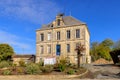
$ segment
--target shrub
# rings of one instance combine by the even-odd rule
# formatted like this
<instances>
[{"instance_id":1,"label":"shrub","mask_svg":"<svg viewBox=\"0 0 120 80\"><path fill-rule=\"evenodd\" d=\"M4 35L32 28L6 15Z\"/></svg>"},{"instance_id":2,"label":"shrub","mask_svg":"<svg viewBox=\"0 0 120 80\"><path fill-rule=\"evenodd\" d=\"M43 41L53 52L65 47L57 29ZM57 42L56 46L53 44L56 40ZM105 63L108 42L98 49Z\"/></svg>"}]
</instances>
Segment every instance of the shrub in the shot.
<instances>
[{"instance_id":1,"label":"shrub","mask_svg":"<svg viewBox=\"0 0 120 80\"><path fill-rule=\"evenodd\" d=\"M12 68L11 66L12 71L15 71L16 69L17 64L12 64Z\"/></svg>"},{"instance_id":2,"label":"shrub","mask_svg":"<svg viewBox=\"0 0 120 80\"><path fill-rule=\"evenodd\" d=\"M69 62L68 64L66 59L62 59L54 65L54 69L58 71L63 72L69 64Z\"/></svg>"},{"instance_id":3,"label":"shrub","mask_svg":"<svg viewBox=\"0 0 120 80\"><path fill-rule=\"evenodd\" d=\"M46 72L47 73L52 72L53 68L53 66L51 65L46 65L43 67L41 67L42 72Z\"/></svg>"},{"instance_id":4,"label":"shrub","mask_svg":"<svg viewBox=\"0 0 120 80\"><path fill-rule=\"evenodd\" d=\"M19 66L24 67L26 66L25 62L22 60L19 61Z\"/></svg>"},{"instance_id":5,"label":"shrub","mask_svg":"<svg viewBox=\"0 0 120 80\"><path fill-rule=\"evenodd\" d=\"M9 70L4 70L3 73L3 75L10 75L11 73L11 71Z\"/></svg>"},{"instance_id":6,"label":"shrub","mask_svg":"<svg viewBox=\"0 0 120 80\"><path fill-rule=\"evenodd\" d=\"M73 69L68 69L67 74L74 74L75 72L75 70Z\"/></svg>"},{"instance_id":7,"label":"shrub","mask_svg":"<svg viewBox=\"0 0 120 80\"><path fill-rule=\"evenodd\" d=\"M37 62L38 66L43 66L44 64L43 60L42 62L41 60L38 64Z\"/></svg>"},{"instance_id":8,"label":"shrub","mask_svg":"<svg viewBox=\"0 0 120 80\"><path fill-rule=\"evenodd\" d=\"M39 66L37 64L31 63L27 65L26 66L26 73L29 74L35 74L39 72Z\"/></svg>"},{"instance_id":9,"label":"shrub","mask_svg":"<svg viewBox=\"0 0 120 80\"><path fill-rule=\"evenodd\" d=\"M25 72L23 67L19 67L15 70L19 73L20 73L20 74Z\"/></svg>"},{"instance_id":10,"label":"shrub","mask_svg":"<svg viewBox=\"0 0 120 80\"><path fill-rule=\"evenodd\" d=\"M62 72L65 70L66 67L65 64L63 64L59 63L58 65L58 69L61 73Z\"/></svg>"},{"instance_id":11,"label":"shrub","mask_svg":"<svg viewBox=\"0 0 120 80\"><path fill-rule=\"evenodd\" d=\"M1 61L3 62L0 62L0 68L10 67L10 66L9 62L5 61Z\"/></svg>"}]
</instances>

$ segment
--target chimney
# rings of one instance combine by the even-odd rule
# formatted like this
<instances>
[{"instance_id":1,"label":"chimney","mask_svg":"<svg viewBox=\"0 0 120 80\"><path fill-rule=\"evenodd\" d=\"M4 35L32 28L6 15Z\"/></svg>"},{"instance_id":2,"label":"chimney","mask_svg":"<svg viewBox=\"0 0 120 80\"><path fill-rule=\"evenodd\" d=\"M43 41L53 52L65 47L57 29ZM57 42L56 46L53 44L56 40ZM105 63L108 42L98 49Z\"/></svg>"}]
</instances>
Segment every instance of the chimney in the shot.
<instances>
[{"instance_id":1,"label":"chimney","mask_svg":"<svg viewBox=\"0 0 120 80\"><path fill-rule=\"evenodd\" d=\"M64 13L58 13L56 17L57 18L55 19L60 18L64 16Z\"/></svg>"}]
</instances>

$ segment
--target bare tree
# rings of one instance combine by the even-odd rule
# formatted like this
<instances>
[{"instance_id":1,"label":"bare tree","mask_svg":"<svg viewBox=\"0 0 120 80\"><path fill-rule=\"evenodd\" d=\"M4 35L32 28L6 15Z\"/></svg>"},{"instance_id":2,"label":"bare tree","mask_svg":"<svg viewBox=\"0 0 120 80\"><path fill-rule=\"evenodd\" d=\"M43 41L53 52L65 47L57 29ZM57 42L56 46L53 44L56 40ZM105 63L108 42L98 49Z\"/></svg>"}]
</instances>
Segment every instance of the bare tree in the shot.
<instances>
[{"instance_id":1,"label":"bare tree","mask_svg":"<svg viewBox=\"0 0 120 80\"><path fill-rule=\"evenodd\" d=\"M77 45L75 50L77 53L78 63L77 61L78 65L77 63L79 69L80 65L80 57L82 56L82 52L85 50L85 46L80 43L77 44L79 45Z\"/></svg>"}]
</instances>

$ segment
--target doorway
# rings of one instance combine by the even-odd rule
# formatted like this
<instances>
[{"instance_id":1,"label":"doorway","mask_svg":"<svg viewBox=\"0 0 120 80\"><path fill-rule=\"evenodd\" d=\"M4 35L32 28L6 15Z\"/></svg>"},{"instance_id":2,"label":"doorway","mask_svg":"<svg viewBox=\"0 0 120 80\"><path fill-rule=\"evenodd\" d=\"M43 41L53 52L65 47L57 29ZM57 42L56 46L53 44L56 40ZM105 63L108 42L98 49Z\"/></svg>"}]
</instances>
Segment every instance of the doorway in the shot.
<instances>
[{"instance_id":1,"label":"doorway","mask_svg":"<svg viewBox=\"0 0 120 80\"><path fill-rule=\"evenodd\" d=\"M60 56L61 49L61 45L59 44L57 44L56 47L56 55L59 56Z\"/></svg>"}]
</instances>

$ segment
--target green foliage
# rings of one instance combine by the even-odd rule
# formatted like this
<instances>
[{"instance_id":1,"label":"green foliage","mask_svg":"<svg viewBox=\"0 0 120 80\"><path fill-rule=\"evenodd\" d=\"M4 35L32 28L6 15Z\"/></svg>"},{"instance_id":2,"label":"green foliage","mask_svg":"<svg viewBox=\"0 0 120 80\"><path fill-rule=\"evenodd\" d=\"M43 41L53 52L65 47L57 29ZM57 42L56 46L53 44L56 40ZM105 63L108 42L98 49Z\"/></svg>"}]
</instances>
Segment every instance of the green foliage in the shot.
<instances>
[{"instance_id":1,"label":"green foliage","mask_svg":"<svg viewBox=\"0 0 120 80\"><path fill-rule=\"evenodd\" d=\"M61 72L63 72L69 64L67 60L63 58L59 61L59 62L54 65L54 68Z\"/></svg>"},{"instance_id":2,"label":"green foliage","mask_svg":"<svg viewBox=\"0 0 120 80\"><path fill-rule=\"evenodd\" d=\"M26 65L24 61L24 60L21 59L19 62L19 66L23 67L27 66Z\"/></svg>"},{"instance_id":3,"label":"green foliage","mask_svg":"<svg viewBox=\"0 0 120 80\"><path fill-rule=\"evenodd\" d=\"M53 66L51 65L46 65L42 67L41 68L42 72L48 73L53 71Z\"/></svg>"},{"instance_id":4,"label":"green foliage","mask_svg":"<svg viewBox=\"0 0 120 80\"><path fill-rule=\"evenodd\" d=\"M68 69L67 74L71 74L70 75L75 73L75 70L73 69Z\"/></svg>"},{"instance_id":5,"label":"green foliage","mask_svg":"<svg viewBox=\"0 0 120 80\"><path fill-rule=\"evenodd\" d=\"M111 58L109 52L110 52L110 48L106 46L100 45L99 44L98 50L98 54L99 58L103 58L107 60L110 60Z\"/></svg>"},{"instance_id":6,"label":"green foliage","mask_svg":"<svg viewBox=\"0 0 120 80\"><path fill-rule=\"evenodd\" d=\"M37 64L31 63L25 66L27 67L24 69L26 69L26 73L29 74L37 74L39 71L39 66Z\"/></svg>"},{"instance_id":7,"label":"green foliage","mask_svg":"<svg viewBox=\"0 0 120 80\"><path fill-rule=\"evenodd\" d=\"M0 61L5 60L10 60L12 55L14 54L14 50L13 49L10 45L6 44L0 44Z\"/></svg>"},{"instance_id":8,"label":"green foliage","mask_svg":"<svg viewBox=\"0 0 120 80\"><path fill-rule=\"evenodd\" d=\"M43 66L44 64L43 60L42 62L41 60L38 64L37 62L38 66Z\"/></svg>"},{"instance_id":9,"label":"green foliage","mask_svg":"<svg viewBox=\"0 0 120 80\"><path fill-rule=\"evenodd\" d=\"M118 42L117 40L113 46L113 50L120 49L120 40L118 40Z\"/></svg>"},{"instance_id":10,"label":"green foliage","mask_svg":"<svg viewBox=\"0 0 120 80\"><path fill-rule=\"evenodd\" d=\"M103 58L107 60L111 60L110 54L109 53L111 50L111 46L114 44L112 40L108 39L106 39L100 43L96 42L94 42L92 43L90 53L92 57L92 61L94 61L100 58Z\"/></svg>"},{"instance_id":11,"label":"green foliage","mask_svg":"<svg viewBox=\"0 0 120 80\"><path fill-rule=\"evenodd\" d=\"M103 45L109 47L113 46L114 42L110 39L106 39L100 43Z\"/></svg>"},{"instance_id":12,"label":"green foliage","mask_svg":"<svg viewBox=\"0 0 120 80\"><path fill-rule=\"evenodd\" d=\"M62 72L65 70L66 66L66 65L59 63L58 65L58 69L61 73Z\"/></svg>"},{"instance_id":13,"label":"green foliage","mask_svg":"<svg viewBox=\"0 0 120 80\"><path fill-rule=\"evenodd\" d=\"M15 71L16 69L17 64L12 64L12 71Z\"/></svg>"},{"instance_id":14,"label":"green foliage","mask_svg":"<svg viewBox=\"0 0 120 80\"><path fill-rule=\"evenodd\" d=\"M25 72L24 67L19 67L15 69L17 70L16 71L20 74L24 73Z\"/></svg>"},{"instance_id":15,"label":"green foliage","mask_svg":"<svg viewBox=\"0 0 120 80\"><path fill-rule=\"evenodd\" d=\"M3 75L10 75L11 74L11 70L4 70L3 73Z\"/></svg>"},{"instance_id":16,"label":"green foliage","mask_svg":"<svg viewBox=\"0 0 120 80\"><path fill-rule=\"evenodd\" d=\"M5 61L1 61L0 64L0 68L10 67L10 66L9 62Z\"/></svg>"}]
</instances>

